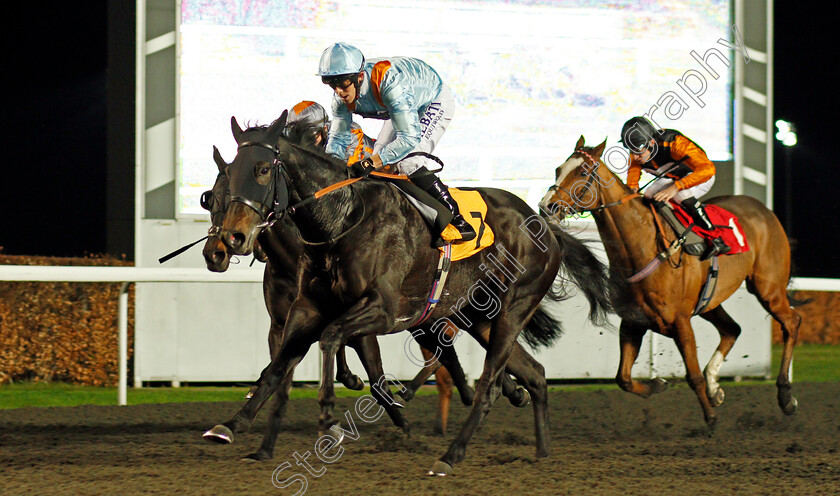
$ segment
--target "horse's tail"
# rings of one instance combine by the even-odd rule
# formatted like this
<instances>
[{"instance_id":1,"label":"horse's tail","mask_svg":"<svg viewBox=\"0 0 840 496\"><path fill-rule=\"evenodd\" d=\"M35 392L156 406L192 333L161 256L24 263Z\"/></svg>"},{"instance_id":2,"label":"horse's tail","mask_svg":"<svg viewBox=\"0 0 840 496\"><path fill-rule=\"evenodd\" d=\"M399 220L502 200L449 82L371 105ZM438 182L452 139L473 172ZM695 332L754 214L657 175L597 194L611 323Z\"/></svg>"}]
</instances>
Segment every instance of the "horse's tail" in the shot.
<instances>
[{"instance_id":1,"label":"horse's tail","mask_svg":"<svg viewBox=\"0 0 840 496\"><path fill-rule=\"evenodd\" d=\"M799 298L796 293L797 290L793 289L787 289L786 294L791 307L799 307L812 302L813 298L808 297L804 298ZM794 278L795 272L795 266L793 260L793 252L794 248L797 243L794 239L788 237L788 241L790 248L791 255L790 268L790 273L788 283L789 286L790 280Z\"/></svg>"},{"instance_id":2,"label":"horse's tail","mask_svg":"<svg viewBox=\"0 0 840 496\"><path fill-rule=\"evenodd\" d=\"M537 349L543 347L548 346L554 341L561 336L563 331L560 322L549 314L541 305L526 325L520 334L525 342L533 349Z\"/></svg>"},{"instance_id":3,"label":"horse's tail","mask_svg":"<svg viewBox=\"0 0 840 496\"><path fill-rule=\"evenodd\" d=\"M594 325L607 325L607 313L614 311L611 301L613 292L611 288L610 273L608 266L600 261L586 245L593 241L582 241L567 233L558 226L552 223L548 223L551 230L560 245L562 251L561 272L561 280L567 280L573 283L587 299L590 306L589 319ZM550 290L547 296L554 301L560 301L569 297L562 283L559 287L555 284Z\"/></svg>"}]
</instances>

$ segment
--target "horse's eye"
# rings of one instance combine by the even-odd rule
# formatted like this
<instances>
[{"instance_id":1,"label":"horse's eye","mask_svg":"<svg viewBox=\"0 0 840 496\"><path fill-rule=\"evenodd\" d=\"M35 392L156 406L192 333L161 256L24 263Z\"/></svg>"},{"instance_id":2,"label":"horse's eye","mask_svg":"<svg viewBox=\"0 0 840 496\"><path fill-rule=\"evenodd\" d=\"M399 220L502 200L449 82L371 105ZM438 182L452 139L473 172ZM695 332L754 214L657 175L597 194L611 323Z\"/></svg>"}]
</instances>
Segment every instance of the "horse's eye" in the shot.
<instances>
[{"instance_id":1,"label":"horse's eye","mask_svg":"<svg viewBox=\"0 0 840 496\"><path fill-rule=\"evenodd\" d=\"M589 172L585 170L584 170L582 171L581 172L581 176L585 177L589 175Z\"/></svg>"},{"instance_id":2,"label":"horse's eye","mask_svg":"<svg viewBox=\"0 0 840 496\"><path fill-rule=\"evenodd\" d=\"M200 206L204 209L210 211L211 209L211 203L213 198L212 191L209 190L202 193L200 197Z\"/></svg>"}]
</instances>

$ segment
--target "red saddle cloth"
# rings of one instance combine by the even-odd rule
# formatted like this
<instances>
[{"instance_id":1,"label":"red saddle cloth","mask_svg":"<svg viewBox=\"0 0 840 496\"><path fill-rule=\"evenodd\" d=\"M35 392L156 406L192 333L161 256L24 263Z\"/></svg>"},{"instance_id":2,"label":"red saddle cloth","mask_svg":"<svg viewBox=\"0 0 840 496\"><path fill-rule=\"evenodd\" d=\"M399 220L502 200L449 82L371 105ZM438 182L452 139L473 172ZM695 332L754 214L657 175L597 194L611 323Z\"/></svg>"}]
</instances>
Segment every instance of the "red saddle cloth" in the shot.
<instances>
[{"instance_id":1,"label":"red saddle cloth","mask_svg":"<svg viewBox=\"0 0 840 496\"><path fill-rule=\"evenodd\" d=\"M719 237L732 249L726 254L730 255L749 251L749 245L745 234L739 222L737 217L730 212L716 205L705 205L705 210L710 220L716 229L710 231L701 228L695 225L691 230L703 238L709 240ZM694 220L679 203L671 201L671 204L677 217L683 225L687 227Z\"/></svg>"}]
</instances>

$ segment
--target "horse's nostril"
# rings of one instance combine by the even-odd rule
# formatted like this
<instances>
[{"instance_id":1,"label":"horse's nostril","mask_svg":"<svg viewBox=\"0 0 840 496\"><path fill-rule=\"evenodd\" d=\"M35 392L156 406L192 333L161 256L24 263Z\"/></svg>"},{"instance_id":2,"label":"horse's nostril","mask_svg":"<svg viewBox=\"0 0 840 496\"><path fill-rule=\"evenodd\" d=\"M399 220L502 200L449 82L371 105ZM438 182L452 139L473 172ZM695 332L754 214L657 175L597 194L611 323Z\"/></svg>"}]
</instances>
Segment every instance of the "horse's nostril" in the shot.
<instances>
[{"instance_id":1,"label":"horse's nostril","mask_svg":"<svg viewBox=\"0 0 840 496\"><path fill-rule=\"evenodd\" d=\"M245 241L245 235L242 233L235 233L230 235L229 243L230 242L230 247L237 248L243 245Z\"/></svg>"}]
</instances>

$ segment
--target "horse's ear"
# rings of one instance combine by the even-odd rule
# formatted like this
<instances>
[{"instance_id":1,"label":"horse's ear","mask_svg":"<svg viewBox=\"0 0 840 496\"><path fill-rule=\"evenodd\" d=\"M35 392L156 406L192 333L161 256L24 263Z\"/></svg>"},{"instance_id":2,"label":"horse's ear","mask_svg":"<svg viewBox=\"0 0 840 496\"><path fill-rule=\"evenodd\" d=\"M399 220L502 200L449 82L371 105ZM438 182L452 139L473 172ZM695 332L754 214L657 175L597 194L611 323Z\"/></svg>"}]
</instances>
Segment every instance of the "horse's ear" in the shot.
<instances>
[{"instance_id":1,"label":"horse's ear","mask_svg":"<svg viewBox=\"0 0 840 496\"><path fill-rule=\"evenodd\" d=\"M596 157L600 158L606 146L606 137L605 140L594 148L591 153Z\"/></svg>"},{"instance_id":2,"label":"horse's ear","mask_svg":"<svg viewBox=\"0 0 840 496\"><path fill-rule=\"evenodd\" d=\"M219 151L216 146L213 146L213 158L221 174L228 165L222 157Z\"/></svg>"},{"instance_id":3,"label":"horse's ear","mask_svg":"<svg viewBox=\"0 0 840 496\"><path fill-rule=\"evenodd\" d=\"M575 147L576 150L580 149L584 146L585 142L584 136L582 135L581 135Z\"/></svg>"},{"instance_id":4,"label":"horse's ear","mask_svg":"<svg viewBox=\"0 0 840 496\"><path fill-rule=\"evenodd\" d=\"M269 128L266 132L266 142L273 144L277 144L282 133L285 128L288 112L287 110L284 110L280 117L270 124Z\"/></svg>"},{"instance_id":5,"label":"horse's ear","mask_svg":"<svg viewBox=\"0 0 840 496\"><path fill-rule=\"evenodd\" d=\"M231 118L231 128L234 139L239 144L241 136L243 132L236 119L234 115Z\"/></svg>"}]
</instances>

